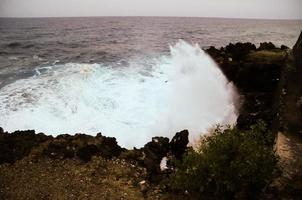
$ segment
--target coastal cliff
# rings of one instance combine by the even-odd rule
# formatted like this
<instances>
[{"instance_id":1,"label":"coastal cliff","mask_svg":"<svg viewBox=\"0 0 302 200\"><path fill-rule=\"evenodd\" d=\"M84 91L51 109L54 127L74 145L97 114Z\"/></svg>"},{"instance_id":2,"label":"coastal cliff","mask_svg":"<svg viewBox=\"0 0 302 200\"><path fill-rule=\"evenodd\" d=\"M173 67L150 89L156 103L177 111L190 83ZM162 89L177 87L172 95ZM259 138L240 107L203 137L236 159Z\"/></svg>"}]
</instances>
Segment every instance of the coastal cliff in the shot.
<instances>
[{"instance_id":1,"label":"coastal cliff","mask_svg":"<svg viewBox=\"0 0 302 200\"><path fill-rule=\"evenodd\" d=\"M193 150L188 146L188 131L184 130L177 133L172 140L164 137L155 137L142 148L130 150L120 147L115 138L106 137L99 134L95 137L82 134L71 135L47 136L42 133L36 134L34 130L17 131L8 133L0 127L0 198L7 199L159 199L195 199L186 191L181 191L177 194L169 188L169 184L165 184L170 174L174 172L176 164L169 164L170 161L181 162L186 153ZM302 136L301 106L302 90L302 59L302 33L293 49L284 46L278 47L271 43L263 42L258 48L252 43L242 43L230 44L219 49L210 46L206 51L216 62L229 80L237 87L240 95L240 109L236 127L240 131L247 131L260 120L264 122L275 137L275 148L280 158L279 167L282 173L275 180L264 188L262 198L273 198L277 195L282 195L286 198L298 199L302 189L301 160L297 159L301 152ZM236 199L245 199L238 191ZM161 167L163 158L169 160L165 165ZM270 143L267 148L274 148ZM297 145L294 151L292 144ZM289 139L293 143L286 143ZM294 179L295 185L291 184ZM290 152L290 157L286 152Z\"/></svg>"}]
</instances>

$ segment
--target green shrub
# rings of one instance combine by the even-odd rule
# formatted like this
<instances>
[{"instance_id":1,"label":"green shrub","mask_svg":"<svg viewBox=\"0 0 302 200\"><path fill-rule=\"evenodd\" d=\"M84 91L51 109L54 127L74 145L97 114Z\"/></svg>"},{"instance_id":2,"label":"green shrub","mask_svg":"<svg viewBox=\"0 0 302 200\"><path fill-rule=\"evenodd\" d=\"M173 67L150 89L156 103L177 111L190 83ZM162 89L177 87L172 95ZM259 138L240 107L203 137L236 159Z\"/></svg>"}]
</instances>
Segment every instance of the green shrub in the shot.
<instances>
[{"instance_id":1,"label":"green shrub","mask_svg":"<svg viewBox=\"0 0 302 200\"><path fill-rule=\"evenodd\" d=\"M176 170L170 177L170 182L172 189L181 192L188 191L192 198L201 199L254 199L259 197L265 188L273 180L276 170L277 157L275 155L273 148L273 144L274 138L272 133L267 130L266 126L263 122L259 122L256 126L252 126L250 130L242 131L235 128L228 128L223 130L219 126L208 136L202 137L197 151L190 150L184 157L182 161L175 161Z\"/></svg>"}]
</instances>

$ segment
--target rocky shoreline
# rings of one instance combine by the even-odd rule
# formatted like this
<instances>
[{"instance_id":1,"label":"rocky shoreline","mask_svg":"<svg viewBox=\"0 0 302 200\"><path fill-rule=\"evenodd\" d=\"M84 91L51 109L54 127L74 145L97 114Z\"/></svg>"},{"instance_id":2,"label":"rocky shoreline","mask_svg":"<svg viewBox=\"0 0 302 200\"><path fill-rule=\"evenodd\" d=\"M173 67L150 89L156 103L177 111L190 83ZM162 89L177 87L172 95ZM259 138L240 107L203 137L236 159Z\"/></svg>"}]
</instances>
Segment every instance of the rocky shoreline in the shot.
<instances>
[{"instance_id":1,"label":"rocky shoreline","mask_svg":"<svg viewBox=\"0 0 302 200\"><path fill-rule=\"evenodd\" d=\"M0 128L0 199L59 199L167 199L192 199L186 194L175 194L168 189L164 192L160 188L163 180L174 170L172 165L164 170L160 168L162 160L166 156L170 160L182 160L182 156L191 148L187 147L189 131L185 130L179 132L170 140L164 137L155 137L141 148L130 150L120 147L115 138L103 136L100 132L96 137L83 134L69 135L60 135L56 137L48 136L42 133L37 133L33 130L16 131L9 133ZM242 43L230 44L220 49L212 47L205 50L218 64L226 76L237 88L241 97L241 104L236 126L240 130L247 130L260 119L264 121L272 131L278 141L278 133L283 132L290 133L294 132L300 134L302 130L302 104L300 100L302 96L302 88L297 88L291 92L291 88L295 85L302 85L301 72L302 67L301 63L302 53L301 49L302 33L293 50L285 46L277 47L270 42L261 43L258 48L252 43ZM298 180L297 184L301 186L295 188L294 194L284 191L288 180L282 180L273 193L281 193L295 200L297 194L301 194L302 186L302 181ZM75 191L68 187L56 194L56 185L70 184L75 187L79 184L79 191ZM29 181L28 189L21 189L30 173L36 181ZM98 183L102 185L97 189L92 185L101 180L107 180L107 183ZM51 186L43 188L44 181L54 181ZM82 183L78 183L78 177L91 179ZM79 169L85 170L82 174L73 174ZM108 171L100 174L100 162L104 171ZM60 175L67 176L66 180L60 180ZM83 183L90 185L90 188L84 187ZM66 170L71 170L71 174L66 174ZM56 180L51 179L52 175L56 176ZM287 114L287 110L291 110L291 114ZM38 178L43 174L47 177ZM122 171L117 173L116 169Z\"/></svg>"}]
</instances>

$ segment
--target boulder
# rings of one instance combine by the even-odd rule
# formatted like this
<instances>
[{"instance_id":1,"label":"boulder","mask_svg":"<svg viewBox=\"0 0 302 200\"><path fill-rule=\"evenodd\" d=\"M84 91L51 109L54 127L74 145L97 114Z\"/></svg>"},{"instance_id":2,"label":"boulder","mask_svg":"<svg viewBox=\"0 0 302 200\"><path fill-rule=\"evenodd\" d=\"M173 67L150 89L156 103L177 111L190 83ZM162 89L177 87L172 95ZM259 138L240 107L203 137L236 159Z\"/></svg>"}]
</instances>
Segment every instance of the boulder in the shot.
<instances>
[{"instance_id":1,"label":"boulder","mask_svg":"<svg viewBox=\"0 0 302 200\"><path fill-rule=\"evenodd\" d=\"M158 180L158 176L161 172L160 167L160 163L163 157L168 153L169 149L169 139L165 137L153 137L151 142L147 143L143 148L144 155L144 159L143 163L146 168L148 176L148 179L153 182L155 182Z\"/></svg>"},{"instance_id":2,"label":"boulder","mask_svg":"<svg viewBox=\"0 0 302 200\"><path fill-rule=\"evenodd\" d=\"M188 141L189 143L188 137L189 133L188 130L182 130L184 131L177 132L175 136L172 139L169 145L170 145L170 149L172 153L176 158L177 159L181 159L183 154L185 153L187 147Z\"/></svg>"}]
</instances>

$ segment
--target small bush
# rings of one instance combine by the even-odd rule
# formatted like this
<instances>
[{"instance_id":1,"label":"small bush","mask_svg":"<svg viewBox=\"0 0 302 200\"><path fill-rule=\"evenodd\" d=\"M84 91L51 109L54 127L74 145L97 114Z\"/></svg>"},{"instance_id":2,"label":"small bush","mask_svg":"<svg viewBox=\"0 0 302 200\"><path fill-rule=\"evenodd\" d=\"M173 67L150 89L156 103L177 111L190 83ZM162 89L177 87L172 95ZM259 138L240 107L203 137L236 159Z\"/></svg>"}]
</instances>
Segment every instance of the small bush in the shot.
<instances>
[{"instance_id":1,"label":"small bush","mask_svg":"<svg viewBox=\"0 0 302 200\"><path fill-rule=\"evenodd\" d=\"M182 162L175 162L176 168L175 172L171 176L170 183L173 190L181 192L187 191L191 194L193 198L200 199L254 199L259 197L264 189L273 180L276 169L277 159L273 150L273 144L274 138L272 133L267 130L266 126L263 122L259 122L256 126L252 126L250 130L242 131L235 128L230 128L223 130L219 126L208 136L202 138L197 151L190 151L184 156Z\"/></svg>"}]
</instances>

